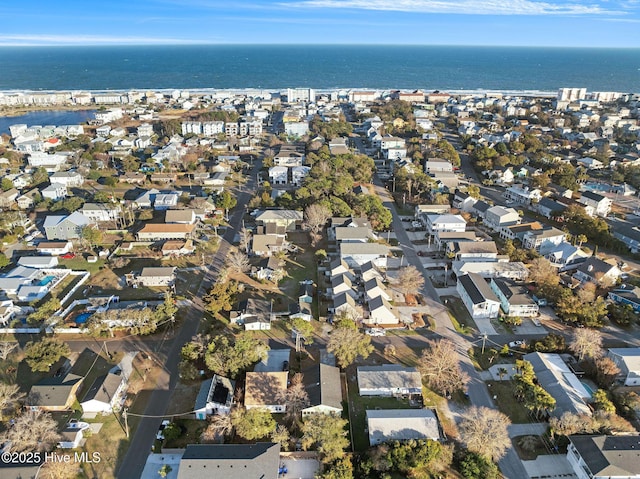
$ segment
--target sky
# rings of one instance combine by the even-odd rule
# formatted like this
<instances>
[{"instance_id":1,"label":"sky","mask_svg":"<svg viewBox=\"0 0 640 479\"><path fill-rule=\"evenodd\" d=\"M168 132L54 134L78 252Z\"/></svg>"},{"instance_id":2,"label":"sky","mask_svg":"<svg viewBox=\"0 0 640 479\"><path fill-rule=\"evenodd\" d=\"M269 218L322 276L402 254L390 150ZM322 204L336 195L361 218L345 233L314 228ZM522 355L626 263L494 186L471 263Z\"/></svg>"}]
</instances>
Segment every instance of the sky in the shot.
<instances>
[{"instance_id":1,"label":"sky","mask_svg":"<svg viewBox=\"0 0 640 479\"><path fill-rule=\"evenodd\" d=\"M1 2L0 7L0 46L33 45L191 44L379 44L595 47L640 47L640 0L142 0L78 1L27 0L26 2Z\"/></svg>"}]
</instances>

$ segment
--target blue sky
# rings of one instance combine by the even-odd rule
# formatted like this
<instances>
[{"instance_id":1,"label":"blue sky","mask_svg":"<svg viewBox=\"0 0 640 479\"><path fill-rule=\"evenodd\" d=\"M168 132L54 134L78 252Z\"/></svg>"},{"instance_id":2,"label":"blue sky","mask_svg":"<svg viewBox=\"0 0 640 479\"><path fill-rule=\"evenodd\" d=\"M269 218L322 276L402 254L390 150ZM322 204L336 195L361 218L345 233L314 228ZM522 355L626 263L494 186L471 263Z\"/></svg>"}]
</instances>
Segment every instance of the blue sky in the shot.
<instances>
[{"instance_id":1,"label":"blue sky","mask_svg":"<svg viewBox=\"0 0 640 479\"><path fill-rule=\"evenodd\" d=\"M640 47L640 0L225 0L114 0L107 2L28 0L24 2L1 2L0 7L0 45L186 44L276 43L281 44L397 44L628 47Z\"/></svg>"}]
</instances>

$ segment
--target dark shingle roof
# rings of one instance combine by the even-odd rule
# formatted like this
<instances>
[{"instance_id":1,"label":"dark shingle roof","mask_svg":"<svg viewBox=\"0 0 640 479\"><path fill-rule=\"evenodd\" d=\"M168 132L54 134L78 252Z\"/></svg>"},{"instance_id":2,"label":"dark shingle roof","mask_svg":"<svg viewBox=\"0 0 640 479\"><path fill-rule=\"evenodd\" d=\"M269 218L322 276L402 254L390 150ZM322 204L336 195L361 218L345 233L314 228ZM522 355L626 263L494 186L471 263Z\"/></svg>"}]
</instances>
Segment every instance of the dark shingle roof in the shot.
<instances>
[{"instance_id":1,"label":"dark shingle roof","mask_svg":"<svg viewBox=\"0 0 640 479\"><path fill-rule=\"evenodd\" d=\"M479 304L483 303L487 300L499 301L495 294L491 289L483 277L475 273L469 273L458 278L458 279L474 304Z\"/></svg>"},{"instance_id":2,"label":"dark shingle roof","mask_svg":"<svg viewBox=\"0 0 640 479\"><path fill-rule=\"evenodd\" d=\"M587 465L591 475L600 477L613 476L626 477L640 474L640 436L636 435L628 436L583 436L571 435L569 439Z\"/></svg>"},{"instance_id":3,"label":"dark shingle roof","mask_svg":"<svg viewBox=\"0 0 640 479\"><path fill-rule=\"evenodd\" d=\"M255 444L214 444L200 445L188 444L181 460L178 472L178 479L199 479L205 477L219 477L227 479L276 479L278 475L280 444L276 443L259 443Z\"/></svg>"},{"instance_id":4,"label":"dark shingle roof","mask_svg":"<svg viewBox=\"0 0 640 479\"><path fill-rule=\"evenodd\" d=\"M321 405L342 409L342 398L339 368L323 364L318 364L307 369L303 372L304 384L309 397L309 404L311 407Z\"/></svg>"}]
</instances>

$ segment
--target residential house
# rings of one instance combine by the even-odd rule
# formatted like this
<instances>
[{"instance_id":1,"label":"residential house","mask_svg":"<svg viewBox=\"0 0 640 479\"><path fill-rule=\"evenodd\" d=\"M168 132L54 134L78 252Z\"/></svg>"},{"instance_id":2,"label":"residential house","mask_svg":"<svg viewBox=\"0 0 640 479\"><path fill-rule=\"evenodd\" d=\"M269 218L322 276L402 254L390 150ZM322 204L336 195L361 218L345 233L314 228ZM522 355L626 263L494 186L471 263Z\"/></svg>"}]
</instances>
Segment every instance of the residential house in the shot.
<instances>
[{"instance_id":1,"label":"residential house","mask_svg":"<svg viewBox=\"0 0 640 479\"><path fill-rule=\"evenodd\" d=\"M582 283L591 282L600 285L614 285L622 273L616 265L593 256L591 256L579 265L574 274L573 277Z\"/></svg>"},{"instance_id":2,"label":"residential house","mask_svg":"<svg viewBox=\"0 0 640 479\"><path fill-rule=\"evenodd\" d=\"M137 233L138 241L155 241L175 239L179 239L186 240L192 236L196 228L194 224L187 224L174 223L170 224L147 224Z\"/></svg>"},{"instance_id":3,"label":"residential house","mask_svg":"<svg viewBox=\"0 0 640 479\"><path fill-rule=\"evenodd\" d=\"M364 286L365 294L366 298L370 300L376 297L380 296L386 301L392 301L391 295L387 292L386 288L382 282L380 277L374 276L364 282Z\"/></svg>"},{"instance_id":4,"label":"residential house","mask_svg":"<svg viewBox=\"0 0 640 479\"><path fill-rule=\"evenodd\" d=\"M252 268L251 275L258 280L276 281L278 279L283 277L284 273L280 260L274 256L270 256L261 260L258 265Z\"/></svg>"},{"instance_id":5,"label":"residential house","mask_svg":"<svg viewBox=\"0 0 640 479\"><path fill-rule=\"evenodd\" d=\"M216 414L221 415L229 414L233 401L235 386L235 381L215 374L213 377L203 382L196 398L194 410L195 419L202 420L206 420L208 416Z\"/></svg>"},{"instance_id":6,"label":"residential house","mask_svg":"<svg viewBox=\"0 0 640 479\"><path fill-rule=\"evenodd\" d=\"M518 212L512 208L507 208L500 206L493 206L486 211L484 219L485 225L498 232L506 227L521 223L521 219Z\"/></svg>"},{"instance_id":7,"label":"residential house","mask_svg":"<svg viewBox=\"0 0 640 479\"><path fill-rule=\"evenodd\" d=\"M397 310L381 295L371 298L367 300L368 309L368 317L365 317L363 323L371 325L397 325L399 321Z\"/></svg>"},{"instance_id":8,"label":"residential house","mask_svg":"<svg viewBox=\"0 0 640 479\"><path fill-rule=\"evenodd\" d=\"M197 216L195 210L191 209L180 209L178 210L172 209L165 211L165 223L190 224L195 224L197 220Z\"/></svg>"},{"instance_id":9,"label":"residential house","mask_svg":"<svg viewBox=\"0 0 640 479\"><path fill-rule=\"evenodd\" d=\"M479 240L474 231L466 231L464 232L437 232L434 238L434 244L437 245L438 249L442 249L451 243L474 242Z\"/></svg>"},{"instance_id":10,"label":"residential house","mask_svg":"<svg viewBox=\"0 0 640 479\"><path fill-rule=\"evenodd\" d=\"M426 160L425 165L425 172L428 174L439 172L450 172L450 173L454 171L453 165L449 161L442 159L432 158Z\"/></svg>"},{"instance_id":11,"label":"residential house","mask_svg":"<svg viewBox=\"0 0 640 479\"><path fill-rule=\"evenodd\" d=\"M227 479L278 479L280 466L280 443L258 443L256 444L188 444L181 458L176 479L199 479L209 476L218 476Z\"/></svg>"},{"instance_id":12,"label":"residential house","mask_svg":"<svg viewBox=\"0 0 640 479\"><path fill-rule=\"evenodd\" d=\"M67 188L65 185L57 183L52 183L39 191L44 199L50 199L55 202L65 198L68 195Z\"/></svg>"},{"instance_id":13,"label":"residential house","mask_svg":"<svg viewBox=\"0 0 640 479\"><path fill-rule=\"evenodd\" d=\"M578 264L586 260L590 256L578 247L567 242L562 242L556 246L545 250L544 257L554 266L558 267L562 270L566 270L578 266Z\"/></svg>"},{"instance_id":14,"label":"residential house","mask_svg":"<svg viewBox=\"0 0 640 479\"><path fill-rule=\"evenodd\" d=\"M486 279L497 278L501 278L510 279L516 281L523 281L529 276L529 271L525 264L521 262L492 261L488 262L464 261L454 261L452 264L452 271L458 277L470 273L474 273L479 275Z\"/></svg>"},{"instance_id":15,"label":"residential house","mask_svg":"<svg viewBox=\"0 0 640 479\"><path fill-rule=\"evenodd\" d=\"M566 412L591 415L591 410L586 402L591 399L591 395L563 360L559 354L533 352L525 355L523 359L531 363L535 372L538 384L546 390L550 395L556 399L556 407L548 414L559 418Z\"/></svg>"},{"instance_id":16,"label":"residential house","mask_svg":"<svg viewBox=\"0 0 640 479\"><path fill-rule=\"evenodd\" d=\"M269 183L272 185L284 185L288 184L288 176L289 168L285 166L274 166L269 169L268 173L269 177Z\"/></svg>"},{"instance_id":17,"label":"residential house","mask_svg":"<svg viewBox=\"0 0 640 479\"><path fill-rule=\"evenodd\" d=\"M93 223L113 221L117 221L121 215L121 211L119 205L99 203L85 203L80 211L89 221Z\"/></svg>"},{"instance_id":18,"label":"residential house","mask_svg":"<svg viewBox=\"0 0 640 479\"><path fill-rule=\"evenodd\" d=\"M27 210L33 208L36 202L36 198L40 196L40 192L37 188L33 188L33 189L21 195L16 198L16 202L19 209L23 210Z\"/></svg>"},{"instance_id":19,"label":"residential house","mask_svg":"<svg viewBox=\"0 0 640 479\"><path fill-rule=\"evenodd\" d=\"M579 166L583 166L587 168L588 169L600 169L604 168L604 164L601 161L594 158L588 157L585 157L577 159L577 163Z\"/></svg>"},{"instance_id":20,"label":"residential house","mask_svg":"<svg viewBox=\"0 0 640 479\"><path fill-rule=\"evenodd\" d=\"M630 479L640 477L640 462L638 458L638 451L640 447L640 436L636 435L615 435L611 436L597 435L570 435L566 458L573 469L577 479Z\"/></svg>"},{"instance_id":21,"label":"residential house","mask_svg":"<svg viewBox=\"0 0 640 479\"><path fill-rule=\"evenodd\" d=\"M271 329L272 311L272 303L266 300L257 298L250 298L239 303L237 311L232 311L230 319L232 323L243 325L246 330L267 330Z\"/></svg>"},{"instance_id":22,"label":"residential house","mask_svg":"<svg viewBox=\"0 0 640 479\"><path fill-rule=\"evenodd\" d=\"M537 303L528 295L528 291L524 286L511 283L501 279L493 278L490 283L490 287L500 301L503 312L508 316L515 317L533 317L539 315L539 308Z\"/></svg>"},{"instance_id":23,"label":"residential house","mask_svg":"<svg viewBox=\"0 0 640 479\"><path fill-rule=\"evenodd\" d=\"M327 276L331 277L343 274L347 276L352 283L355 279L355 274L349 266L344 260L338 258L333 260L330 264L329 267L325 273Z\"/></svg>"},{"instance_id":24,"label":"residential house","mask_svg":"<svg viewBox=\"0 0 640 479\"><path fill-rule=\"evenodd\" d=\"M328 311L332 313L337 316L344 315L354 320L356 320L362 317L360 309L356 304L353 298L349 294L345 293L341 293L333 298L333 307Z\"/></svg>"},{"instance_id":25,"label":"residential house","mask_svg":"<svg viewBox=\"0 0 640 479\"><path fill-rule=\"evenodd\" d=\"M271 256L277 252L286 250L288 244L283 236L275 234L253 234L251 241L251 251L253 255L260 256Z\"/></svg>"},{"instance_id":26,"label":"residential house","mask_svg":"<svg viewBox=\"0 0 640 479\"><path fill-rule=\"evenodd\" d=\"M119 408L121 402L124 398L127 386L126 378L121 374L107 373L109 374L98 376L90 387L80 404L84 413L94 413L107 414Z\"/></svg>"},{"instance_id":27,"label":"residential house","mask_svg":"<svg viewBox=\"0 0 640 479\"><path fill-rule=\"evenodd\" d=\"M140 172L125 172L119 176L119 180L125 182L129 184L135 184L140 185L144 184L147 178L146 175Z\"/></svg>"},{"instance_id":28,"label":"residential house","mask_svg":"<svg viewBox=\"0 0 640 479\"><path fill-rule=\"evenodd\" d=\"M80 238L84 227L90 225L91 221L81 213L77 211L69 215L50 215L46 216L43 225L45 235L48 240L67 240Z\"/></svg>"},{"instance_id":29,"label":"residential house","mask_svg":"<svg viewBox=\"0 0 640 479\"><path fill-rule=\"evenodd\" d=\"M550 219L554 219L560 217L566 208L567 206L564 204L545 197L540 200L536 205L536 210L543 216Z\"/></svg>"},{"instance_id":30,"label":"residential house","mask_svg":"<svg viewBox=\"0 0 640 479\"><path fill-rule=\"evenodd\" d=\"M146 287L168 287L173 285L175 281L175 275L176 267L144 267L141 272L136 278L136 284Z\"/></svg>"},{"instance_id":31,"label":"residential house","mask_svg":"<svg viewBox=\"0 0 640 479\"><path fill-rule=\"evenodd\" d=\"M376 237L369 227L352 227L346 226L344 227L339 227L331 228L336 241L340 243L367 243L371 239L376 239Z\"/></svg>"},{"instance_id":32,"label":"residential house","mask_svg":"<svg viewBox=\"0 0 640 479\"><path fill-rule=\"evenodd\" d=\"M256 222L263 225L272 224L279 226L284 226L286 231L294 231L300 228L303 220L303 213L300 211L280 209L282 210L273 209L275 210L266 210L259 213L256 217Z\"/></svg>"},{"instance_id":33,"label":"residential house","mask_svg":"<svg viewBox=\"0 0 640 479\"><path fill-rule=\"evenodd\" d=\"M635 312L640 312L640 288L630 284L622 284L608 293L608 298L618 304L631 306Z\"/></svg>"},{"instance_id":34,"label":"residential house","mask_svg":"<svg viewBox=\"0 0 640 479\"><path fill-rule=\"evenodd\" d=\"M483 277L475 273L468 273L457 278L457 290L462 300L473 319L490 319L498 317L500 306L500 302Z\"/></svg>"},{"instance_id":35,"label":"residential house","mask_svg":"<svg viewBox=\"0 0 640 479\"><path fill-rule=\"evenodd\" d=\"M455 189L454 195L452 203L452 207L459 209L465 212L472 212L473 206L478 200L472 197L468 193Z\"/></svg>"},{"instance_id":36,"label":"residential house","mask_svg":"<svg viewBox=\"0 0 640 479\"><path fill-rule=\"evenodd\" d=\"M554 249L562 243L566 241L566 233L554 227L546 227L540 230L530 230L523 235L522 244L525 249L533 249L540 252L543 255Z\"/></svg>"},{"instance_id":37,"label":"residential house","mask_svg":"<svg viewBox=\"0 0 640 479\"><path fill-rule=\"evenodd\" d=\"M427 439L438 441L442 439L439 422L434 410L430 409L389 409L385 410L375 409L366 410L367 427L370 445L375 446L384 443L395 441L424 440Z\"/></svg>"},{"instance_id":38,"label":"residential house","mask_svg":"<svg viewBox=\"0 0 640 479\"><path fill-rule=\"evenodd\" d=\"M76 395L83 382L83 377L69 373L63 376L44 378L32 386L25 402L25 407L31 410L52 411L65 411L69 410L76 400Z\"/></svg>"},{"instance_id":39,"label":"residential house","mask_svg":"<svg viewBox=\"0 0 640 479\"><path fill-rule=\"evenodd\" d=\"M386 364L378 366L362 366L357 368L357 377L359 396L374 396L393 397L410 396L414 395L418 396L422 396L422 380L421 375L417 369L413 367L407 367L397 364Z\"/></svg>"},{"instance_id":40,"label":"residential house","mask_svg":"<svg viewBox=\"0 0 640 479\"><path fill-rule=\"evenodd\" d=\"M310 281L302 281L299 286L299 292L298 301L299 301L311 304L313 302L314 294L314 284Z\"/></svg>"},{"instance_id":41,"label":"residential house","mask_svg":"<svg viewBox=\"0 0 640 479\"><path fill-rule=\"evenodd\" d=\"M503 195L506 199L514 202L518 204L529 205L536 203L542 198L541 190L535 188L531 189L527 186L519 185L519 184L508 187L505 191Z\"/></svg>"},{"instance_id":42,"label":"residential house","mask_svg":"<svg viewBox=\"0 0 640 479\"><path fill-rule=\"evenodd\" d=\"M620 370L619 376L621 383L625 386L640 386L640 348L636 347L634 348L609 348L607 354L616 364Z\"/></svg>"},{"instance_id":43,"label":"residential house","mask_svg":"<svg viewBox=\"0 0 640 479\"><path fill-rule=\"evenodd\" d=\"M36 249L39 254L57 256L66 254L72 250L72 241L40 241L37 246Z\"/></svg>"},{"instance_id":44,"label":"residential house","mask_svg":"<svg viewBox=\"0 0 640 479\"><path fill-rule=\"evenodd\" d=\"M491 208L491 205L481 200L477 200L473 205L471 211L472 214L477 217L484 220L486 216L486 212Z\"/></svg>"},{"instance_id":45,"label":"residential house","mask_svg":"<svg viewBox=\"0 0 640 479\"><path fill-rule=\"evenodd\" d=\"M298 187L302 186L304 180L308 175L311 169L309 166L294 166L290 168L291 176L291 182L294 186Z\"/></svg>"},{"instance_id":46,"label":"residential house","mask_svg":"<svg viewBox=\"0 0 640 479\"><path fill-rule=\"evenodd\" d=\"M63 172L56 172L51 175L49 179L52 184L56 183L61 184L67 187L78 187L83 185L85 180L83 176L79 173L75 171L67 171Z\"/></svg>"},{"instance_id":47,"label":"residential house","mask_svg":"<svg viewBox=\"0 0 640 479\"><path fill-rule=\"evenodd\" d=\"M340 375L340 371L337 367L319 363L303 371L303 380L309 400L308 406L301 410L303 418L311 414L331 414L340 416L343 410L342 401L342 389Z\"/></svg>"},{"instance_id":48,"label":"residential house","mask_svg":"<svg viewBox=\"0 0 640 479\"><path fill-rule=\"evenodd\" d=\"M311 308L311 304L298 299L298 303L289 303L289 319L295 319L299 318L304 320L308 322L313 319L313 313ZM292 336L295 336L299 333L295 332Z\"/></svg>"},{"instance_id":49,"label":"residential house","mask_svg":"<svg viewBox=\"0 0 640 479\"><path fill-rule=\"evenodd\" d=\"M20 194L18 190L14 188L8 189L10 190L0 192L0 208L8 208L12 206L16 201L16 200Z\"/></svg>"},{"instance_id":50,"label":"residential house","mask_svg":"<svg viewBox=\"0 0 640 479\"><path fill-rule=\"evenodd\" d=\"M365 283L373 278L377 278L380 282L385 281L385 276L378 268L373 262L368 262L363 264L360 268L360 275L361 280Z\"/></svg>"},{"instance_id":51,"label":"residential house","mask_svg":"<svg viewBox=\"0 0 640 479\"><path fill-rule=\"evenodd\" d=\"M430 235L434 235L438 232L464 232L466 228L466 222L463 217L459 215L444 214L442 215L427 215L427 225L426 223L427 230Z\"/></svg>"},{"instance_id":52,"label":"residential house","mask_svg":"<svg viewBox=\"0 0 640 479\"><path fill-rule=\"evenodd\" d=\"M163 256L175 256L173 257L189 255L194 253L196 249L191 238L186 240L167 240L163 243L161 248L161 252Z\"/></svg>"},{"instance_id":53,"label":"residential house","mask_svg":"<svg viewBox=\"0 0 640 479\"><path fill-rule=\"evenodd\" d=\"M585 206L585 212L590 216L594 216L607 217L611 211L612 203L611 199L599 194L589 191L583 191L578 202Z\"/></svg>"},{"instance_id":54,"label":"residential house","mask_svg":"<svg viewBox=\"0 0 640 479\"><path fill-rule=\"evenodd\" d=\"M482 262L498 260L498 252L497 247L494 241L455 241L448 244L452 246L449 252L453 253L456 261L478 261Z\"/></svg>"},{"instance_id":55,"label":"residential house","mask_svg":"<svg viewBox=\"0 0 640 479\"><path fill-rule=\"evenodd\" d=\"M352 297L354 300L358 298L358 294L354 288L353 284L347 275L341 274L331 278L331 287L328 291L328 293L335 297L343 293L345 293Z\"/></svg>"},{"instance_id":56,"label":"residential house","mask_svg":"<svg viewBox=\"0 0 640 479\"><path fill-rule=\"evenodd\" d=\"M613 236L623 242L632 253L637 253L640 249L640 229L636 226L629 226L625 225L621 226L616 223L612 232Z\"/></svg>"},{"instance_id":57,"label":"residential house","mask_svg":"<svg viewBox=\"0 0 640 479\"><path fill-rule=\"evenodd\" d=\"M157 193L152 207L156 210L165 210L175 208L177 207L179 200L181 194L173 192L171 193Z\"/></svg>"},{"instance_id":58,"label":"residential house","mask_svg":"<svg viewBox=\"0 0 640 479\"><path fill-rule=\"evenodd\" d=\"M509 239L513 241L514 240L518 240L522 243L524 236L530 231L537 230L541 230L545 227L539 222L535 221L530 223L518 224L510 226L500 229L500 237L505 240Z\"/></svg>"},{"instance_id":59,"label":"residential house","mask_svg":"<svg viewBox=\"0 0 640 479\"><path fill-rule=\"evenodd\" d=\"M244 405L246 409L259 408L263 408L268 410L272 413L285 413L287 404L282 398L282 393L287 390L288 376L288 371L281 371L277 372L246 372Z\"/></svg>"},{"instance_id":60,"label":"residential house","mask_svg":"<svg viewBox=\"0 0 640 479\"><path fill-rule=\"evenodd\" d=\"M377 243L341 243L339 249L340 259L345 261L350 267L360 266L368 262L370 262L379 267L386 268L387 261L387 257L389 253L389 247L385 245Z\"/></svg>"},{"instance_id":61,"label":"residential house","mask_svg":"<svg viewBox=\"0 0 640 479\"><path fill-rule=\"evenodd\" d=\"M158 172L150 174L150 180L156 183L171 184L175 184L178 179L178 175L175 173L168 173Z\"/></svg>"},{"instance_id":62,"label":"residential house","mask_svg":"<svg viewBox=\"0 0 640 479\"><path fill-rule=\"evenodd\" d=\"M58 442L58 447L62 449L74 449L79 448L81 444L84 437L82 428L66 426L60 433L60 439Z\"/></svg>"},{"instance_id":63,"label":"residential house","mask_svg":"<svg viewBox=\"0 0 640 479\"><path fill-rule=\"evenodd\" d=\"M18 266L22 266L27 268L40 269L50 269L54 268L58 266L58 258L55 256L21 256L17 262Z\"/></svg>"},{"instance_id":64,"label":"residential house","mask_svg":"<svg viewBox=\"0 0 640 479\"><path fill-rule=\"evenodd\" d=\"M488 172L484 172L489 178L493 179L496 183L501 184L512 184L515 178L513 171L511 167L506 167L504 168L498 168Z\"/></svg>"}]
</instances>

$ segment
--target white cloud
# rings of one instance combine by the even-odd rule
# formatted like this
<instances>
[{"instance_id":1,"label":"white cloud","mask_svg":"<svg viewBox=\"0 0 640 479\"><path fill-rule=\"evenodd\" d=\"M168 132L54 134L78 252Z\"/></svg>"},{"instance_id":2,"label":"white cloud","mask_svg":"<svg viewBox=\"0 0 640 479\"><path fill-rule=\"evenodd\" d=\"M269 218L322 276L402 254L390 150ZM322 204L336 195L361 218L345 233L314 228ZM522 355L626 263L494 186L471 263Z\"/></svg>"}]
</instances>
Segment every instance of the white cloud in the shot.
<instances>
[{"instance_id":1,"label":"white cloud","mask_svg":"<svg viewBox=\"0 0 640 479\"><path fill-rule=\"evenodd\" d=\"M189 40L170 38L140 37L122 37L91 35L58 35L36 34L0 34L0 46L53 46L76 45L114 45L145 44L149 45L158 44L185 44L204 43Z\"/></svg>"},{"instance_id":2,"label":"white cloud","mask_svg":"<svg viewBox=\"0 0 640 479\"><path fill-rule=\"evenodd\" d=\"M554 3L532 0L513 0L509 1L501 0L301 0L279 4L284 6L304 8L322 8L351 9L424 13L458 14L493 15L583 15L606 14L619 14L623 12L606 9L597 4L563 3Z\"/></svg>"}]
</instances>

